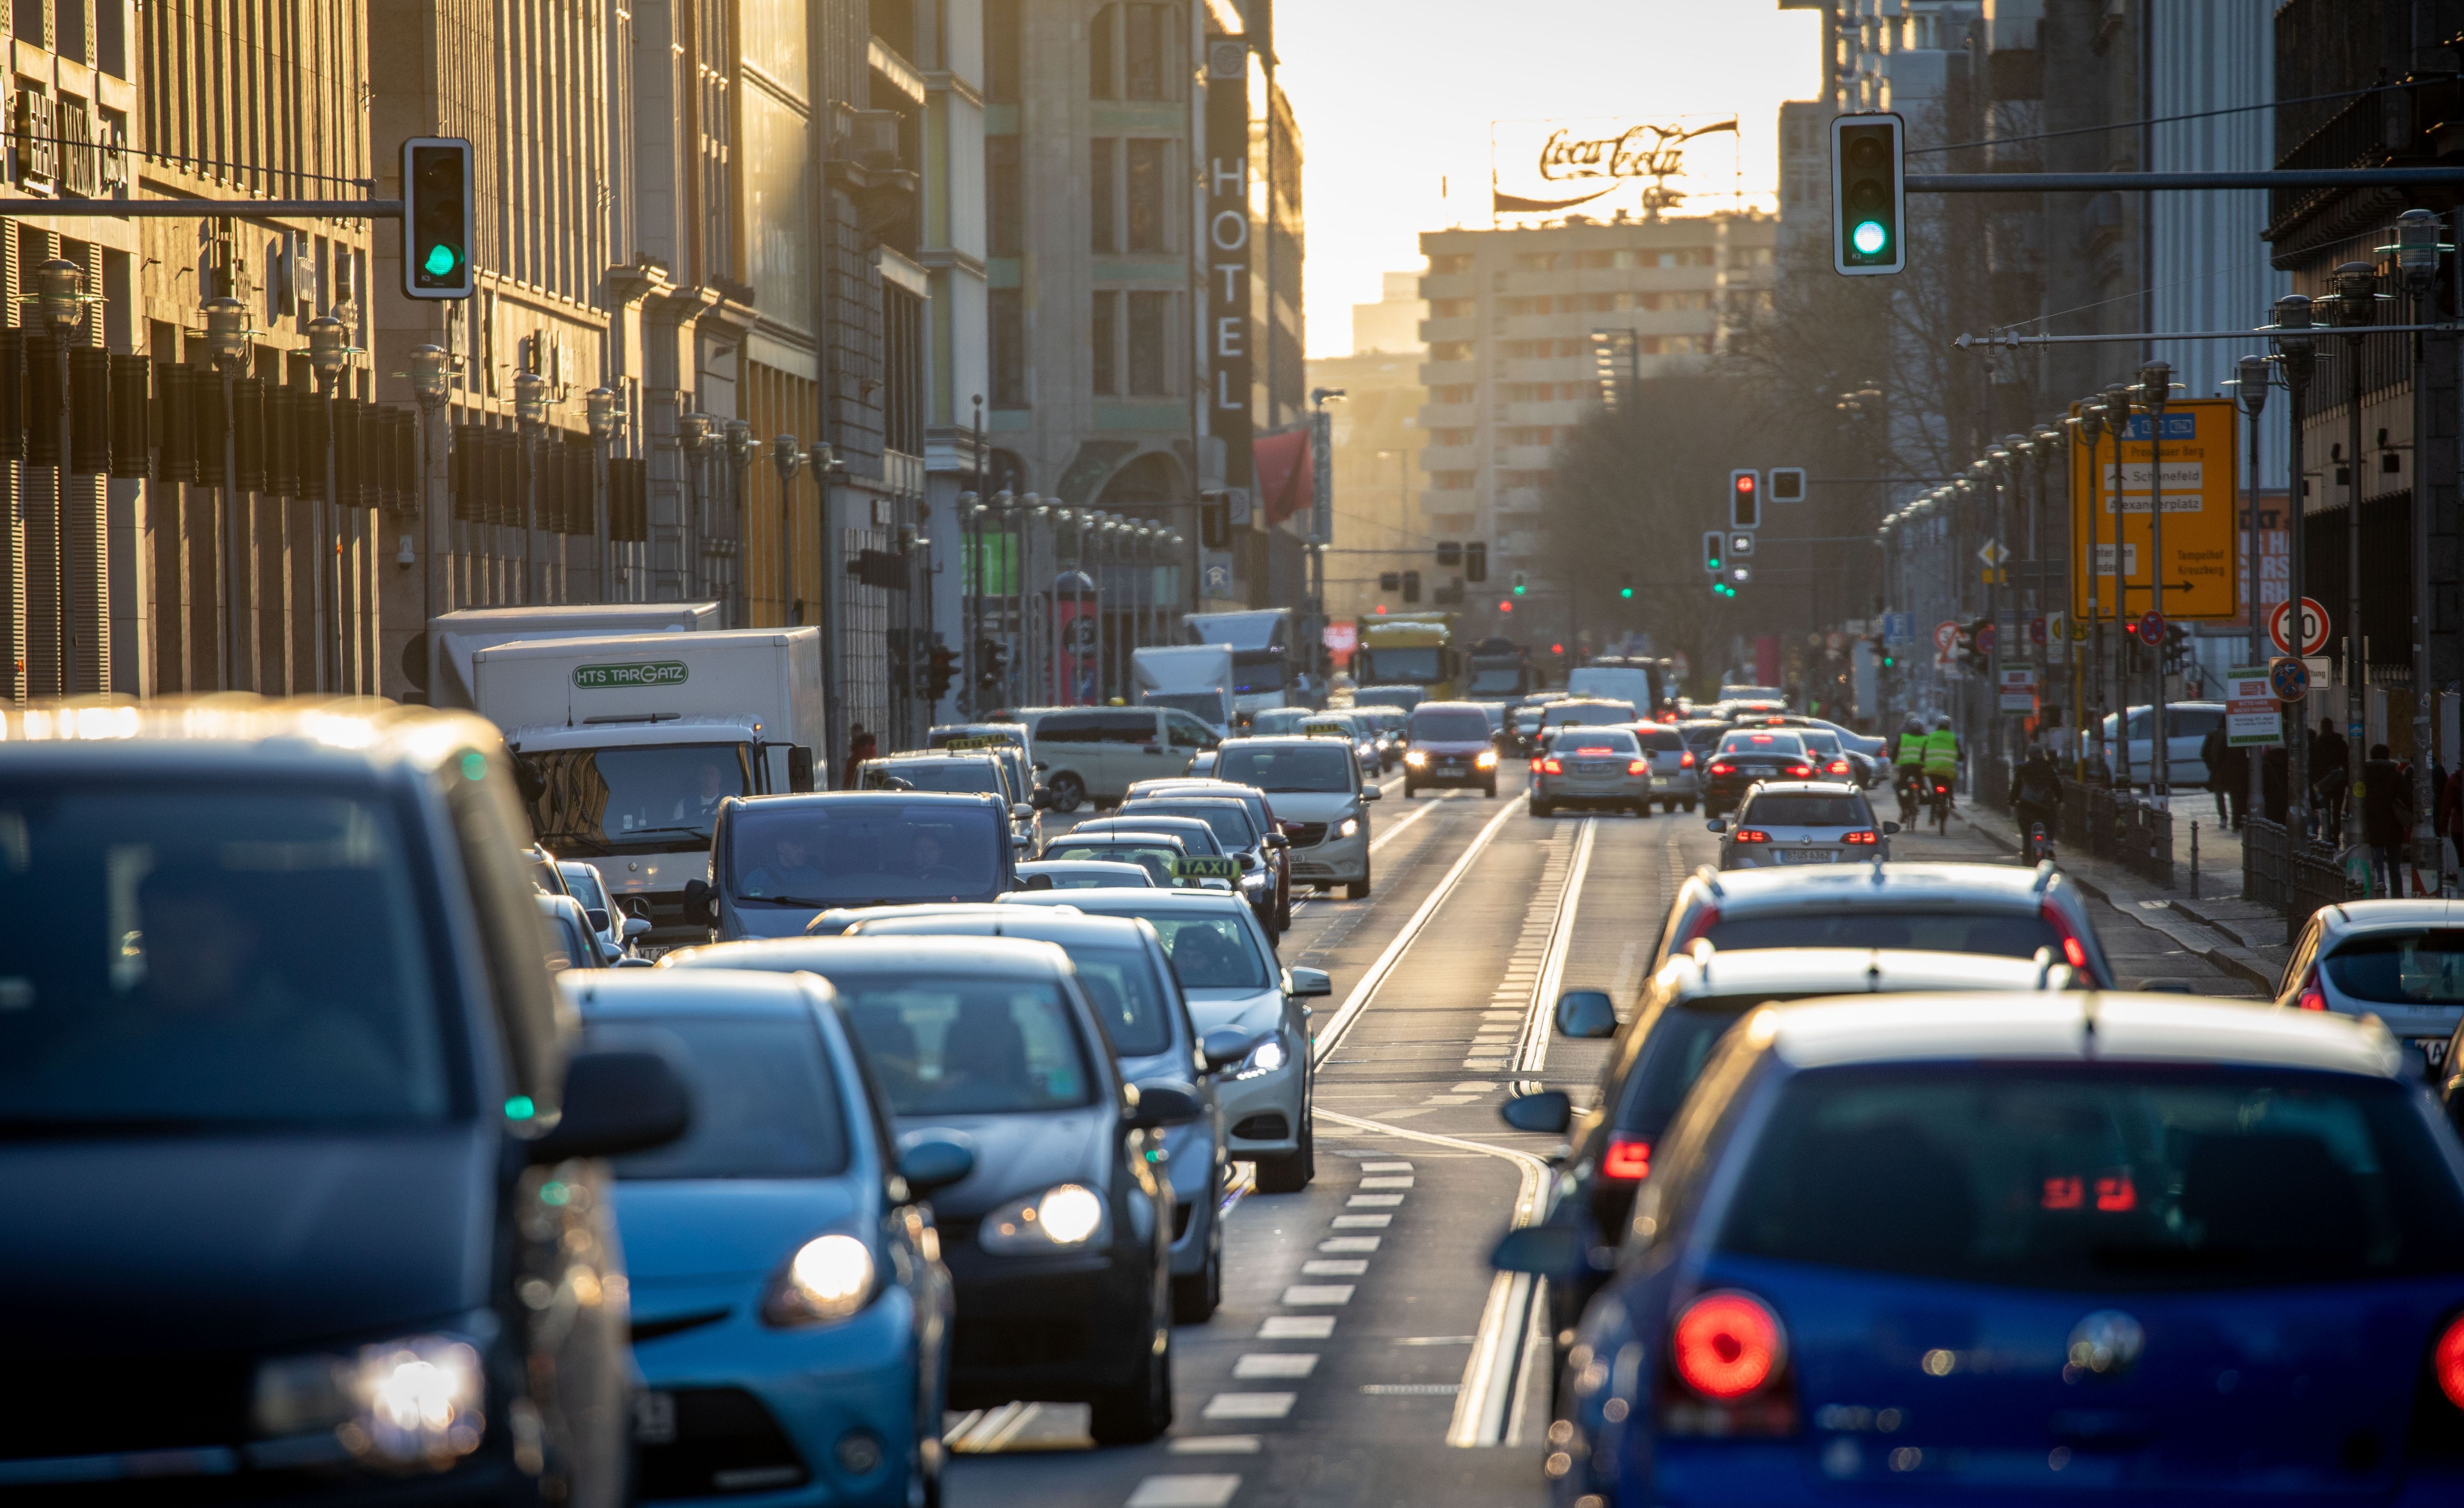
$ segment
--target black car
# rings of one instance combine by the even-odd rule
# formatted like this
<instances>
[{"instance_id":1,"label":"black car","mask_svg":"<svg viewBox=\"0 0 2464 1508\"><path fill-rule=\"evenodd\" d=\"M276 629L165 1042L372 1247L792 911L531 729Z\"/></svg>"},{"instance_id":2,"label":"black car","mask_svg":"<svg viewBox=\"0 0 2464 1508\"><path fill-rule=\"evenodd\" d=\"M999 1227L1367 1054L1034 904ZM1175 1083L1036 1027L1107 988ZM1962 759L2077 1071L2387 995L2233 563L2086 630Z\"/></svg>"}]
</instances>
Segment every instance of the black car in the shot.
<instances>
[{"instance_id":1,"label":"black car","mask_svg":"<svg viewBox=\"0 0 2464 1508\"><path fill-rule=\"evenodd\" d=\"M1735 809L1746 791L1758 782L1770 779L1805 779L1813 776L1816 769L1799 735L1786 729L1735 730L1725 735L1704 766L1703 797L1706 817L1715 818Z\"/></svg>"},{"instance_id":2,"label":"black car","mask_svg":"<svg viewBox=\"0 0 2464 1508\"><path fill-rule=\"evenodd\" d=\"M1289 898L1284 891L1278 851L1289 847L1282 833L1265 831L1246 802L1225 797L1210 797L1175 791L1171 794L1127 799L1114 810L1122 820L1152 817L1176 817L1203 820L1213 831L1220 845L1242 863L1241 886L1271 938L1279 936L1289 911Z\"/></svg>"},{"instance_id":3,"label":"black car","mask_svg":"<svg viewBox=\"0 0 2464 1508\"><path fill-rule=\"evenodd\" d=\"M1000 795L892 790L734 798L722 803L714 832L711 883L689 882L684 889L686 916L722 940L801 935L815 916L826 909L935 902L988 902L1017 885L1010 806Z\"/></svg>"},{"instance_id":4,"label":"black car","mask_svg":"<svg viewBox=\"0 0 2464 1508\"><path fill-rule=\"evenodd\" d=\"M478 717L376 704L284 703L220 696L195 704L0 713L0 1366L14 1382L0 1431L0 1483L31 1501L614 1503L626 1493L631 1387L625 1277L599 1155L662 1145L686 1129L686 1089L662 1060L632 1052L576 1052L544 963L539 903L517 848L529 837L500 734ZM54 739L54 720L98 713L110 739Z\"/></svg>"},{"instance_id":5,"label":"black car","mask_svg":"<svg viewBox=\"0 0 2464 1508\"><path fill-rule=\"evenodd\" d=\"M670 953L660 967L809 971L830 980L882 1082L902 1143L948 1141L975 1154L971 1173L933 1198L941 1252L957 1289L949 1407L983 1408L1017 1399L1089 1403L1098 1444L1144 1442L1172 1423L1170 1280L1175 1195L1148 1153L1163 1149L1162 1129L1199 1119L1200 1104L1186 1089L1152 1081L1142 1089L1127 1082L1066 952L1051 943L995 938L844 936L722 945Z\"/></svg>"}]
</instances>

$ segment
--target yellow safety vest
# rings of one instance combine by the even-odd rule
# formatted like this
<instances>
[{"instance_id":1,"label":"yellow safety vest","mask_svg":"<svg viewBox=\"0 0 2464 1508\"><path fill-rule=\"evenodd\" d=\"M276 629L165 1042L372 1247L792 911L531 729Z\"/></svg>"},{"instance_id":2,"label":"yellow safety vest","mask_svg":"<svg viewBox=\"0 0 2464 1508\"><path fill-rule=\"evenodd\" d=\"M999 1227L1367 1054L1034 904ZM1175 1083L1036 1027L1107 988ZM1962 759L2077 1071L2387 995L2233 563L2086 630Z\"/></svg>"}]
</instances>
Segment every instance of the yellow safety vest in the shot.
<instances>
[{"instance_id":1,"label":"yellow safety vest","mask_svg":"<svg viewBox=\"0 0 2464 1508\"><path fill-rule=\"evenodd\" d=\"M1922 764L1925 734L1903 732L1900 735L1895 762L1899 767L1912 769Z\"/></svg>"},{"instance_id":2,"label":"yellow safety vest","mask_svg":"<svg viewBox=\"0 0 2464 1508\"><path fill-rule=\"evenodd\" d=\"M1958 740L1955 732L1948 730L1934 730L1926 734L1924 741L1924 769L1928 774L1943 774L1955 772L1958 760Z\"/></svg>"}]
</instances>

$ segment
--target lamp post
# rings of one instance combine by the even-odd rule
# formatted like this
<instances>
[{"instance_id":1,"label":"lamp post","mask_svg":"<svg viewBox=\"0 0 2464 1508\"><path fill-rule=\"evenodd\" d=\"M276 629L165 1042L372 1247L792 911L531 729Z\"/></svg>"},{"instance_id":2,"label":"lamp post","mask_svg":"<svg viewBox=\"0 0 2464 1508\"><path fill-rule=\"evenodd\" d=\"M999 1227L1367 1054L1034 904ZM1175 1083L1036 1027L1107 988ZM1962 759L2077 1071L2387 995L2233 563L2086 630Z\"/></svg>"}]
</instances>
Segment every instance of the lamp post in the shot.
<instances>
[{"instance_id":1,"label":"lamp post","mask_svg":"<svg viewBox=\"0 0 2464 1508\"><path fill-rule=\"evenodd\" d=\"M749 589L744 578L742 544L748 532L747 487L748 470L761 448L749 422L739 418L725 422L719 436L730 470L729 517L722 524L719 535L739 552L728 557L735 563L728 569L730 595L735 604L734 615L738 626L749 626Z\"/></svg>"},{"instance_id":2,"label":"lamp post","mask_svg":"<svg viewBox=\"0 0 2464 1508\"><path fill-rule=\"evenodd\" d=\"M2312 299L2304 295L2287 295L2275 301L2270 330L2288 394L2288 617L2293 654L2305 652L2306 535L2306 476L2304 463L2304 402L2316 361ZM2287 843L2310 831L2307 707L2306 698L2296 717L2287 747L2288 785Z\"/></svg>"},{"instance_id":3,"label":"lamp post","mask_svg":"<svg viewBox=\"0 0 2464 1508\"><path fill-rule=\"evenodd\" d=\"M964 490L956 498L962 534L961 545L964 573L962 577L961 621L965 625L966 641L959 658L965 684L961 704L964 715L972 720L980 719L981 647L983 623L982 520L988 509L978 492Z\"/></svg>"},{"instance_id":4,"label":"lamp post","mask_svg":"<svg viewBox=\"0 0 2464 1508\"><path fill-rule=\"evenodd\" d=\"M2024 445L2024 437L2014 435L1988 446L1987 456L1991 464L1986 479L1991 496L1991 547L1996 557L1987 570L1986 621L1993 629L1992 646L1989 655L1989 685L1985 692L1986 710L1992 734L1989 741L1997 757L2008 760L2006 730L2000 708L2001 669L2004 652L2002 623L2004 564L2010 553L2003 537L2008 530L2008 497L2014 482L2019 452L2013 442Z\"/></svg>"},{"instance_id":5,"label":"lamp post","mask_svg":"<svg viewBox=\"0 0 2464 1508\"><path fill-rule=\"evenodd\" d=\"M780 481L781 531L780 557L781 607L783 622L791 625L801 624L803 604L795 590L795 570L793 481L805 463L801 438L784 433L775 436L770 443L771 460Z\"/></svg>"},{"instance_id":6,"label":"lamp post","mask_svg":"<svg viewBox=\"0 0 2464 1508\"><path fill-rule=\"evenodd\" d=\"M2162 428L2171 384L2169 364L2160 361L2143 364L2138 391L2140 403L2149 417L2151 548L2150 576L2152 612L2163 619L2165 559L2163 549ZM2159 636L2160 642L2149 645L2152 660L2151 733L2151 776L2154 804L2159 811L2169 810L2169 753L2167 740L2165 653L2170 631L2168 627Z\"/></svg>"},{"instance_id":7,"label":"lamp post","mask_svg":"<svg viewBox=\"0 0 2464 1508\"><path fill-rule=\"evenodd\" d=\"M817 514L818 548L817 596L812 608L821 630L825 729L829 736L837 733L844 711L839 660L843 627L833 617L843 584L838 574L836 551L837 533L831 522L831 492L834 477L844 467L831 443L816 440L805 451L805 467L815 477L819 501ZM833 742L832 750L844 746Z\"/></svg>"},{"instance_id":8,"label":"lamp post","mask_svg":"<svg viewBox=\"0 0 2464 1508\"><path fill-rule=\"evenodd\" d=\"M55 348L58 404L58 450L55 491L54 539L58 620L55 640L57 694L66 697L79 689L73 685L77 639L70 544L69 487L72 470L72 409L69 369L69 339L85 318L82 271L73 262L54 257L34 270L35 301Z\"/></svg>"},{"instance_id":9,"label":"lamp post","mask_svg":"<svg viewBox=\"0 0 2464 1508\"><path fill-rule=\"evenodd\" d=\"M514 378L515 408L524 445L525 469L523 565L524 573L520 601L527 606L537 601L535 545L537 533L537 501L539 464L538 443L544 430L550 404L550 384L545 378L534 372L521 371Z\"/></svg>"},{"instance_id":10,"label":"lamp post","mask_svg":"<svg viewBox=\"0 0 2464 1508\"><path fill-rule=\"evenodd\" d=\"M2129 388L2117 382L2104 388L2102 407L2105 427L2114 444L2109 496L2114 527L2114 597L2109 608L2118 635L2127 617L2127 600L2129 591L2128 550L2124 540L2126 514L2124 507L2123 448L2131 414ZM2128 681L2118 664L2105 683L2109 690L2118 688L2118 704L2113 710L2117 735L2112 741L2114 752L2114 785L2126 790L2133 778L2128 730ZM2112 647L2117 657L2126 652L2118 642Z\"/></svg>"},{"instance_id":11,"label":"lamp post","mask_svg":"<svg viewBox=\"0 0 2464 1508\"><path fill-rule=\"evenodd\" d=\"M701 545L704 525L700 470L713 443L713 417L694 409L677 415L677 440L688 494L684 569L687 600L697 600L706 595Z\"/></svg>"},{"instance_id":12,"label":"lamp post","mask_svg":"<svg viewBox=\"0 0 2464 1508\"><path fill-rule=\"evenodd\" d=\"M613 574L612 518L608 492L609 450L625 417L617 391L604 384L591 388L584 396L585 416L593 448L593 528L597 542L600 599L603 602L616 601Z\"/></svg>"},{"instance_id":13,"label":"lamp post","mask_svg":"<svg viewBox=\"0 0 2464 1508\"><path fill-rule=\"evenodd\" d=\"M2329 278L2334 288L2335 323L2344 335L2347 373L2347 436L2345 449L2347 475L2346 619L2344 645L2347 763L2344 812L2354 812L2361 796L2368 645L2361 622L2361 516L2363 501L2361 361L2368 325L2374 321L2379 298L2377 270L2369 263L2354 261L2339 265Z\"/></svg>"},{"instance_id":14,"label":"lamp post","mask_svg":"<svg viewBox=\"0 0 2464 1508\"><path fill-rule=\"evenodd\" d=\"M2045 653L2040 657L2047 671L2051 667L2055 616L2050 609L2048 565L2043 533L2048 505L2048 477L2057 459L2066 454L2064 430L2047 424L2032 430L2030 453L2035 465L2030 521L2034 615L2044 622L2047 633Z\"/></svg>"},{"instance_id":15,"label":"lamp post","mask_svg":"<svg viewBox=\"0 0 2464 1508\"><path fill-rule=\"evenodd\" d=\"M420 507L425 525L427 545L423 559L423 590L429 618L433 619L447 610L445 600L447 581L436 566L445 547L443 510L434 505L433 489L440 448L436 435L436 421L447 401L451 360L444 349L431 343L415 346L407 355L408 377L421 416L421 468Z\"/></svg>"},{"instance_id":16,"label":"lamp post","mask_svg":"<svg viewBox=\"0 0 2464 1508\"><path fill-rule=\"evenodd\" d=\"M325 406L324 475L320 500L311 514L320 554L329 555L317 574L319 619L330 609L331 622L319 623L319 680L321 690L363 690L357 654L357 614L346 606L345 561L358 556L341 548L343 514L337 494L335 442L337 391L350 357L347 327L330 312L310 321L307 331L309 357ZM329 551L324 543L331 535L335 546Z\"/></svg>"},{"instance_id":17,"label":"lamp post","mask_svg":"<svg viewBox=\"0 0 2464 1508\"><path fill-rule=\"evenodd\" d=\"M2429 782L2432 744L2429 638L2430 493L2425 458L2430 453L2431 415L2426 357L2427 332L2412 334L2412 460L2409 478L2412 663L2412 801L2414 814L2411 840L2416 884L2442 894L2444 870L2433 820L2435 797ZM2441 252L2453 249L2441 241L2442 217L2425 208L2409 208L2399 216L2394 252L2398 271L2410 302L2410 322L2417 326L2432 322Z\"/></svg>"},{"instance_id":18,"label":"lamp post","mask_svg":"<svg viewBox=\"0 0 2464 1508\"><path fill-rule=\"evenodd\" d=\"M224 599L226 613L224 688L238 690L243 674L253 684L241 601L243 544L235 453L235 382L248 356L251 338L246 306L234 297L224 295L208 300L202 308L208 351L223 380L226 430L222 448L224 461Z\"/></svg>"}]
</instances>

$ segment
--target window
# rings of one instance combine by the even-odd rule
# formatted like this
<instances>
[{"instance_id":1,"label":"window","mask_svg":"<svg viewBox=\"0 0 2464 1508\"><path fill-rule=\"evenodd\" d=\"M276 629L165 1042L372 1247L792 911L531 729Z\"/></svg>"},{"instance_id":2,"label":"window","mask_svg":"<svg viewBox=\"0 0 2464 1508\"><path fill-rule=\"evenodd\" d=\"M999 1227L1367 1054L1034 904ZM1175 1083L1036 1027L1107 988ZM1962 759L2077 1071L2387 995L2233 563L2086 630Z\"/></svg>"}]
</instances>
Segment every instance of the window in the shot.
<instances>
[{"instance_id":1,"label":"window","mask_svg":"<svg viewBox=\"0 0 2464 1508\"><path fill-rule=\"evenodd\" d=\"M1740 825L1813 827L1872 827L1872 814L1862 796L1830 796L1780 793L1756 796L1738 819Z\"/></svg>"},{"instance_id":2,"label":"window","mask_svg":"<svg viewBox=\"0 0 2464 1508\"><path fill-rule=\"evenodd\" d=\"M1475 710L1454 708L1428 708L1414 710L1409 719L1409 737L1414 741L1486 741L1492 735L1485 714Z\"/></svg>"},{"instance_id":3,"label":"window","mask_svg":"<svg viewBox=\"0 0 2464 1508\"><path fill-rule=\"evenodd\" d=\"M1099 254L1112 253L1119 250L1118 214L1118 140L1097 137L1089 142L1089 250Z\"/></svg>"},{"instance_id":4,"label":"window","mask_svg":"<svg viewBox=\"0 0 2464 1508\"><path fill-rule=\"evenodd\" d=\"M1044 980L962 977L868 976L842 969L833 977L850 1021L871 1059L896 1116L1033 1112L1079 1107L1089 1102L1092 1082L1067 1002L1055 985Z\"/></svg>"},{"instance_id":5,"label":"window","mask_svg":"<svg viewBox=\"0 0 2464 1508\"><path fill-rule=\"evenodd\" d=\"M996 257L1015 257L1023 254L1023 207L1020 139L1011 135L986 138L986 180L987 254Z\"/></svg>"},{"instance_id":6,"label":"window","mask_svg":"<svg viewBox=\"0 0 2464 1508\"><path fill-rule=\"evenodd\" d=\"M996 408L1024 408L1029 404L1023 312L1020 290L996 288L988 293L988 308L992 404Z\"/></svg>"},{"instance_id":7,"label":"window","mask_svg":"<svg viewBox=\"0 0 2464 1508\"><path fill-rule=\"evenodd\" d=\"M1242 918L1220 914L1207 916L1151 915L1146 918L1160 936L1177 978L1185 989L1257 989L1270 984L1275 976L1269 960L1262 954Z\"/></svg>"},{"instance_id":8,"label":"window","mask_svg":"<svg viewBox=\"0 0 2464 1508\"><path fill-rule=\"evenodd\" d=\"M1130 392L1133 396L1149 397L1169 396L1174 388L1169 361L1172 295L1162 292L1133 292L1129 295L1128 370Z\"/></svg>"},{"instance_id":9,"label":"window","mask_svg":"<svg viewBox=\"0 0 2464 1508\"><path fill-rule=\"evenodd\" d=\"M1555 443L1556 431L1551 426L1510 426L1503 427L1500 433L1502 443L1509 446L1545 447Z\"/></svg>"},{"instance_id":10,"label":"window","mask_svg":"<svg viewBox=\"0 0 2464 1508\"><path fill-rule=\"evenodd\" d=\"M1118 312L1120 294L1109 291L1096 291L1092 295L1090 328L1091 391L1098 396L1114 396L1120 392L1118 366Z\"/></svg>"},{"instance_id":11,"label":"window","mask_svg":"<svg viewBox=\"0 0 2464 1508\"><path fill-rule=\"evenodd\" d=\"M1123 710L1089 714L1098 725L1100 741L1111 745L1141 747L1158 742L1157 715L1152 710Z\"/></svg>"},{"instance_id":12,"label":"window","mask_svg":"<svg viewBox=\"0 0 2464 1508\"><path fill-rule=\"evenodd\" d=\"M1468 404L1475 401L1475 389L1473 383L1441 384L1430 390L1430 400L1433 404Z\"/></svg>"},{"instance_id":13,"label":"window","mask_svg":"<svg viewBox=\"0 0 2464 1508\"><path fill-rule=\"evenodd\" d=\"M680 834L709 835L720 800L751 792L750 771L741 743L540 751L520 756L539 780L539 795L527 803L532 829L541 843L560 856L579 858L610 855L631 845L664 846Z\"/></svg>"},{"instance_id":14,"label":"window","mask_svg":"<svg viewBox=\"0 0 2464 1508\"><path fill-rule=\"evenodd\" d=\"M1468 341L1432 341L1429 346L1429 359L1433 361L1467 361L1472 359L1472 343ZM1467 393L1463 398L1454 401L1469 401Z\"/></svg>"},{"instance_id":15,"label":"window","mask_svg":"<svg viewBox=\"0 0 2464 1508\"><path fill-rule=\"evenodd\" d=\"M2346 942L2324 961L2328 979L2344 994L2365 1000L2406 1005L2447 1005L2464 1003L2464 931L2442 929L2368 932Z\"/></svg>"},{"instance_id":16,"label":"window","mask_svg":"<svg viewBox=\"0 0 2464 1508\"><path fill-rule=\"evenodd\" d=\"M1172 72L1167 62L1171 41L1169 6L1134 3L1123 6L1124 80L1127 99L1163 101L1174 97Z\"/></svg>"},{"instance_id":17,"label":"window","mask_svg":"<svg viewBox=\"0 0 2464 1508\"><path fill-rule=\"evenodd\" d=\"M1048 714L1036 726L1033 736L1034 743L1095 744L1100 738L1101 717L1090 711Z\"/></svg>"},{"instance_id":18,"label":"window","mask_svg":"<svg viewBox=\"0 0 2464 1508\"><path fill-rule=\"evenodd\" d=\"M1433 275L1442 275L1467 273L1473 270L1475 256L1467 253L1458 253L1433 256L1429 260L1428 274Z\"/></svg>"},{"instance_id":19,"label":"window","mask_svg":"<svg viewBox=\"0 0 2464 1508\"><path fill-rule=\"evenodd\" d=\"M1348 747L1332 744L1295 745L1251 744L1228 746L1219 754L1217 778L1255 786L1266 793L1312 793L1331 794L1349 793L1356 788L1356 760Z\"/></svg>"},{"instance_id":20,"label":"window","mask_svg":"<svg viewBox=\"0 0 2464 1508\"><path fill-rule=\"evenodd\" d=\"M657 1051L678 1069L692 1093L693 1111L685 1136L671 1145L616 1160L619 1179L815 1178L844 1173L850 1154L845 1116L833 1075L812 1024L803 1020L677 1019L657 1023L636 1022L594 1026L586 1038L593 1049Z\"/></svg>"},{"instance_id":21,"label":"window","mask_svg":"<svg viewBox=\"0 0 2464 1508\"><path fill-rule=\"evenodd\" d=\"M1464 297L1431 300L1430 315L1436 318L1467 317L1476 315L1476 299Z\"/></svg>"},{"instance_id":22,"label":"window","mask_svg":"<svg viewBox=\"0 0 2464 1508\"><path fill-rule=\"evenodd\" d=\"M792 906L989 898L1001 888L1000 855L1006 841L1006 825L998 807L987 804L912 804L887 799L830 807L746 808L730 819L724 840L728 893L736 901Z\"/></svg>"},{"instance_id":23,"label":"window","mask_svg":"<svg viewBox=\"0 0 2464 1508\"><path fill-rule=\"evenodd\" d=\"M1098 12L1089 31L1089 98L1111 99L1118 97L1114 63L1119 6L1111 4Z\"/></svg>"},{"instance_id":24,"label":"window","mask_svg":"<svg viewBox=\"0 0 2464 1508\"><path fill-rule=\"evenodd\" d=\"M1024 0L983 0L982 20L984 35L984 86L986 102L1015 104L1021 100L1021 54L1020 11Z\"/></svg>"},{"instance_id":25,"label":"window","mask_svg":"<svg viewBox=\"0 0 2464 1508\"><path fill-rule=\"evenodd\" d=\"M1129 251L1143 252L1164 251L1170 250L1169 154L1172 143L1165 140L1131 140L1127 144L1127 211Z\"/></svg>"},{"instance_id":26,"label":"window","mask_svg":"<svg viewBox=\"0 0 2464 1508\"><path fill-rule=\"evenodd\" d=\"M1082 992L1087 995L1099 1023L1118 1054L1136 1057L1163 1052L1171 1045L1171 1002L1146 953L1138 950L1076 946L1068 950Z\"/></svg>"},{"instance_id":27,"label":"window","mask_svg":"<svg viewBox=\"0 0 2464 1508\"><path fill-rule=\"evenodd\" d=\"M1428 431L1433 445L1446 447L1467 446L1474 442L1474 429L1467 427L1442 427Z\"/></svg>"},{"instance_id":28,"label":"window","mask_svg":"<svg viewBox=\"0 0 2464 1508\"><path fill-rule=\"evenodd\" d=\"M1518 252L1514 259L1515 268L1520 271L1547 272L1554 270L1556 263L1556 252Z\"/></svg>"},{"instance_id":29,"label":"window","mask_svg":"<svg viewBox=\"0 0 2464 1508\"><path fill-rule=\"evenodd\" d=\"M1430 472L1432 489L1440 491L1468 491L1476 487L1476 472L1472 470L1439 470Z\"/></svg>"}]
</instances>

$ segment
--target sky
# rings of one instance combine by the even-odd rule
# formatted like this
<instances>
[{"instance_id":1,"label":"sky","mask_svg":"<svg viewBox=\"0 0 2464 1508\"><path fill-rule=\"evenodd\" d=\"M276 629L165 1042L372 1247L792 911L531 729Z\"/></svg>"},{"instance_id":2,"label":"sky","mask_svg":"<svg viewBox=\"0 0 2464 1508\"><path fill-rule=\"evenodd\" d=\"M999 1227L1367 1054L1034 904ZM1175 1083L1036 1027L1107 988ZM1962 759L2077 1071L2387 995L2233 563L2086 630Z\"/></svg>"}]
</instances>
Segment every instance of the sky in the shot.
<instances>
[{"instance_id":1,"label":"sky","mask_svg":"<svg viewBox=\"0 0 2464 1508\"><path fill-rule=\"evenodd\" d=\"M1280 80L1292 101L1304 138L1308 352L1313 358L1350 353L1352 304L1379 299L1383 272L1419 270L1417 235L1424 229L1487 225L1490 121L1735 114L1739 120L1743 187L1770 194L1776 181L1776 117L1782 100L1813 98L1819 89L1819 15L1814 11L1780 11L1768 0L1280 0L1275 17Z\"/></svg>"}]
</instances>

